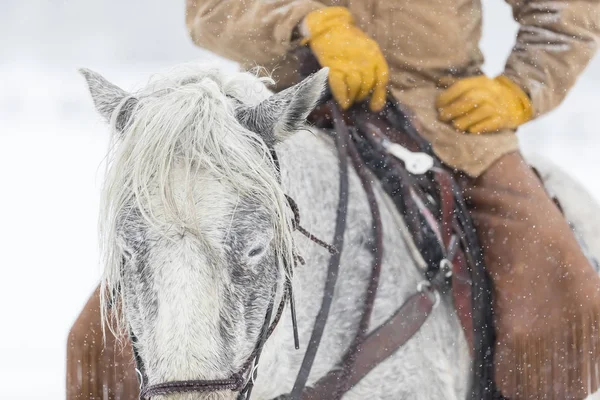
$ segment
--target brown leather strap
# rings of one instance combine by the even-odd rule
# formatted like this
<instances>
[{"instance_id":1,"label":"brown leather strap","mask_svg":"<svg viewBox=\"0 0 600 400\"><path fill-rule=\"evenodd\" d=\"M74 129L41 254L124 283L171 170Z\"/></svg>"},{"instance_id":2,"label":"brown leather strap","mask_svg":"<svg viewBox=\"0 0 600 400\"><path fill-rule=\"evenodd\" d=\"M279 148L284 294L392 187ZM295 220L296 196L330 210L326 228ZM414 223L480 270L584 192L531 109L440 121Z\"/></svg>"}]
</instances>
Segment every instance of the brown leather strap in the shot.
<instances>
[{"instance_id":1,"label":"brown leather strap","mask_svg":"<svg viewBox=\"0 0 600 400\"><path fill-rule=\"evenodd\" d=\"M348 375L348 390L355 385L374 368L390 356L406 343L423 325L433 309L435 302L431 294L424 292L418 292L408 298L401 308L387 321L365 338L357 348L355 366ZM338 392L339 379L344 375L344 369L333 369L311 388L305 388L301 400L315 400L330 399L333 393Z\"/></svg>"},{"instance_id":2,"label":"brown leather strap","mask_svg":"<svg viewBox=\"0 0 600 400\"><path fill-rule=\"evenodd\" d=\"M462 328L466 338L471 356L473 356L473 336L472 299L472 283L468 269L466 258L462 249L457 252L453 265L454 268L452 278L452 291L454 306Z\"/></svg>"},{"instance_id":3,"label":"brown leather strap","mask_svg":"<svg viewBox=\"0 0 600 400\"><path fill-rule=\"evenodd\" d=\"M446 254L452 266L452 294L455 307L462 328L468 342L471 355L473 354L473 338L472 303L471 297L472 289L472 283L465 256L463 251L459 248L454 255ZM462 229L456 221L454 213L455 207L451 184L451 177L448 172L440 170L435 170L434 176L439 186L441 201L441 227L444 246L448 253L452 233L463 235Z\"/></svg>"},{"instance_id":4,"label":"brown leather strap","mask_svg":"<svg viewBox=\"0 0 600 400\"><path fill-rule=\"evenodd\" d=\"M450 182L450 176L447 174L440 171L435 171L434 176L439 186L441 202L441 232L443 240L443 245L445 249L448 249L450 243L452 232L452 227L454 204L454 199Z\"/></svg>"}]
</instances>

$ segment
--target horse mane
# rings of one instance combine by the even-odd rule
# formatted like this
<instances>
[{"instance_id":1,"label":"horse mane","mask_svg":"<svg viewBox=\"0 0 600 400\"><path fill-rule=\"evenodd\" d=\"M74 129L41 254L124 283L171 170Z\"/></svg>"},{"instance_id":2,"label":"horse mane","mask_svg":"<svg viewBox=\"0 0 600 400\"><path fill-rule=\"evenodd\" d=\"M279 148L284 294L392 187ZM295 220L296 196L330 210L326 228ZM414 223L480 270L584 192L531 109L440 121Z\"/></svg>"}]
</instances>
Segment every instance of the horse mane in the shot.
<instances>
[{"instance_id":1,"label":"horse mane","mask_svg":"<svg viewBox=\"0 0 600 400\"><path fill-rule=\"evenodd\" d=\"M167 74L153 76L146 88L123 100L111 118L111 143L107 161L105 181L102 189L99 225L100 229L100 249L104 270L101 288L102 318L116 336L120 337L125 327L121 304L123 299L122 270L124 260L135 260L119 232L123 221L134 213L141 215L143 222L168 238L171 229L185 229L197 240L201 240L196 224L197 211L191 193L199 171L210 171L211 175L227 182L241 194L251 195L264 205L274 225L276 252L280 258L279 265L292 265L293 251L291 216L283 190L278 180L270 150L258 134L244 128L236 118L236 108L243 104L253 106L271 95L265 85L269 78L259 78L254 73L234 73L185 65ZM138 99L126 124L117 124L120 110L130 98ZM176 188L172 185L175 169L179 181L183 174L184 186L190 193L176 193L182 186L180 180Z\"/></svg>"}]
</instances>

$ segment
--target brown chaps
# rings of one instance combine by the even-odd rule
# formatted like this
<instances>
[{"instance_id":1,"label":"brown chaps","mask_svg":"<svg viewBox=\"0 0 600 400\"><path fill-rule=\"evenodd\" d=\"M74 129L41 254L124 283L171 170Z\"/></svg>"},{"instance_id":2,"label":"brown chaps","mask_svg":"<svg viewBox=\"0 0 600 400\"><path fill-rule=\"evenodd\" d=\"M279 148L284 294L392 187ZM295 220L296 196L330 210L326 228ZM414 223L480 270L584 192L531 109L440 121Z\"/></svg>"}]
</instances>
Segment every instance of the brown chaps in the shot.
<instances>
[{"instance_id":1,"label":"brown chaps","mask_svg":"<svg viewBox=\"0 0 600 400\"><path fill-rule=\"evenodd\" d=\"M496 380L504 395L511 399L583 399L589 391L598 388L596 360L600 357L597 322L600 306L600 280L589 263L560 211L545 191L540 181L518 152L503 157L476 180L463 179L465 197L472 212L484 253L486 264L494 285L494 306L497 335L496 358ZM96 290L70 332L67 355L67 400L84 399L137 399L138 385L130 345L127 341L121 348L108 330L104 346L100 327L99 298Z\"/></svg>"},{"instance_id":2,"label":"brown chaps","mask_svg":"<svg viewBox=\"0 0 600 400\"><path fill-rule=\"evenodd\" d=\"M467 181L464 194L476 227L483 250L486 266L494 284L493 303L497 336L496 347L496 380L504 395L511 399L582 399L598 388L597 361L600 357L600 341L598 337L598 325L600 310L600 279L587 259L569 225L559 209L546 192L541 182L519 153L515 152L504 156L475 181Z\"/></svg>"},{"instance_id":3,"label":"brown chaps","mask_svg":"<svg viewBox=\"0 0 600 400\"><path fill-rule=\"evenodd\" d=\"M96 289L88 301L80 315L74 324L69 334L67 346L66 385L66 400L137 400L139 395L139 385L136 375L131 346L129 340L118 342L113 334L107 328L105 334L106 341L104 342L101 324L99 289Z\"/></svg>"}]
</instances>

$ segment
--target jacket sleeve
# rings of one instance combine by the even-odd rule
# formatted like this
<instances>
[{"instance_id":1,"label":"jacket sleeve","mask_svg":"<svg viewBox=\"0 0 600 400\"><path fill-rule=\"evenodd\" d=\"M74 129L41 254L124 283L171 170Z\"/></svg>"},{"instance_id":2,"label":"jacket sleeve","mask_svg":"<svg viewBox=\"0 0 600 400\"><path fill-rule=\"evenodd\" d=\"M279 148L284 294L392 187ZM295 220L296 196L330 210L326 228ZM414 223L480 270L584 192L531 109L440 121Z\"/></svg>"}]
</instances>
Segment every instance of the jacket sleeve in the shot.
<instances>
[{"instance_id":1,"label":"jacket sleeve","mask_svg":"<svg viewBox=\"0 0 600 400\"><path fill-rule=\"evenodd\" d=\"M190 35L194 43L217 54L245 65L274 65L285 58L286 54L294 45L292 38L292 33L294 29L308 13L325 6L317 1L307 0L186 0L186 24Z\"/></svg>"},{"instance_id":2,"label":"jacket sleeve","mask_svg":"<svg viewBox=\"0 0 600 400\"><path fill-rule=\"evenodd\" d=\"M515 19L520 25L516 43L506 65L505 74L521 86L530 96L534 109L534 116L538 116L547 112L559 105L596 52L598 36L600 35L600 0L505 0L512 6Z\"/></svg>"}]
</instances>

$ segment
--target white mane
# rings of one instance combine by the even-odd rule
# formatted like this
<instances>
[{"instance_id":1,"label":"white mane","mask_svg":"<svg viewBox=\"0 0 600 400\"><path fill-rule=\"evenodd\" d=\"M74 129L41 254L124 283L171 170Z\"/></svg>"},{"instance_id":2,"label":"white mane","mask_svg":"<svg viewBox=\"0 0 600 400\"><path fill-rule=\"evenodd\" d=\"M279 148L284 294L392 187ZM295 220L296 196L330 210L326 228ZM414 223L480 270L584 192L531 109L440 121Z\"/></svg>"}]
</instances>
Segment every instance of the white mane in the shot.
<instances>
[{"instance_id":1,"label":"white mane","mask_svg":"<svg viewBox=\"0 0 600 400\"><path fill-rule=\"evenodd\" d=\"M176 168L185 178L185 182L194 182L199 171L208 171L211 175L227 182L241 194L250 194L266 207L274 224L275 237L274 244L280 257L292 260L291 219L283 191L274 173L273 162L269 149L259 135L242 127L235 117L236 103L256 104L271 95L264 85L265 80L248 73L224 73L214 69L207 70L186 66L167 75L153 77L145 89L123 100L111 118L112 137L104 187L102 191L100 221L100 241L104 273L101 293L103 308L108 304L119 304L123 294L120 289L122 261L125 253L124 243L119 236L119 229L123 219L133 209L139 210L147 223L166 236L171 229L184 229L192 233L197 232L196 208L191 193L176 193L172 183L172 174ZM123 133L116 128L117 117L124 104L133 97L138 100ZM114 306L112 320L120 332L123 327L123 317ZM103 319L107 319L108 313L103 309ZM183 187L192 188L192 183ZM155 211L160 204L160 212Z\"/></svg>"}]
</instances>

